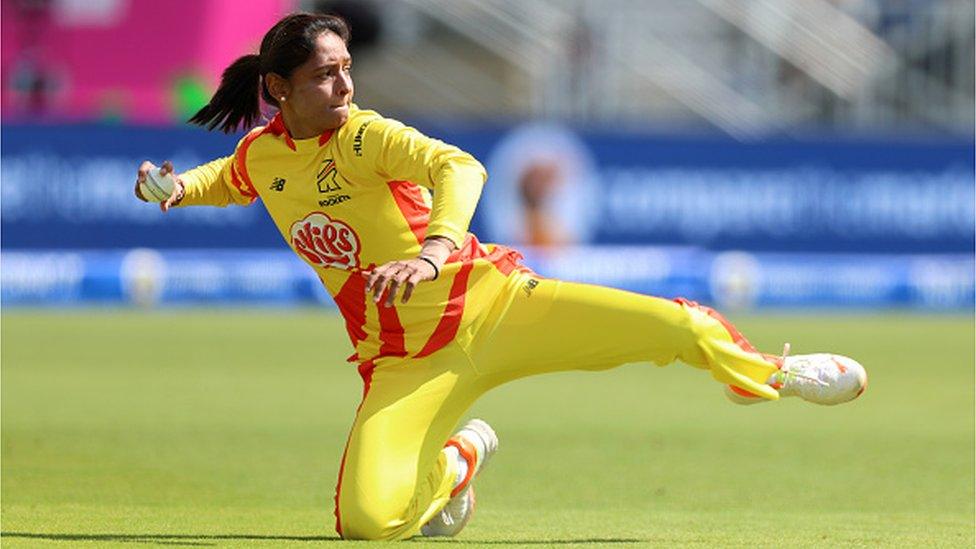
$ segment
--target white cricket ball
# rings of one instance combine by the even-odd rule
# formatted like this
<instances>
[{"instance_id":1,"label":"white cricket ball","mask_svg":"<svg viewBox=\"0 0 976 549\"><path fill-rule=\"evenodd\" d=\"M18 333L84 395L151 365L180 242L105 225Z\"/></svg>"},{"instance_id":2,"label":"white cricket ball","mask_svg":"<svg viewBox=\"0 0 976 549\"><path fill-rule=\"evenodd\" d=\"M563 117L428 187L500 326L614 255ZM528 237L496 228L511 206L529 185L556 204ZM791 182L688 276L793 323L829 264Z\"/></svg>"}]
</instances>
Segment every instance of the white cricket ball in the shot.
<instances>
[{"instance_id":1,"label":"white cricket ball","mask_svg":"<svg viewBox=\"0 0 976 549\"><path fill-rule=\"evenodd\" d=\"M146 177L140 184L140 190L144 198L151 202L157 203L166 201L171 195L176 186L176 180L172 173L168 173L164 175L160 175L160 168L154 168L148 172Z\"/></svg>"}]
</instances>

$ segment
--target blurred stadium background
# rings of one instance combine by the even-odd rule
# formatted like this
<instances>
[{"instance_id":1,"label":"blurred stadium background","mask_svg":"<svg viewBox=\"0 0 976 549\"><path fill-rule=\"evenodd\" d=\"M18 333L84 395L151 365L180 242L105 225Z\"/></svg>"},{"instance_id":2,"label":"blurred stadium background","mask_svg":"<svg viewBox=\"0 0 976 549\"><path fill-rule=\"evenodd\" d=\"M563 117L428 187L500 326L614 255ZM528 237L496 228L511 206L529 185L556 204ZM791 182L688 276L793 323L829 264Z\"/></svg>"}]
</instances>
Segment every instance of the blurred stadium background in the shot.
<instances>
[{"instance_id":1,"label":"blurred stadium background","mask_svg":"<svg viewBox=\"0 0 976 549\"><path fill-rule=\"evenodd\" d=\"M2 305L330 304L311 272L288 252L262 209L187 209L165 217L131 198L131 176L141 159L171 159L180 170L230 152L236 139L186 127L182 121L206 102L223 68L240 55L255 50L264 31L281 15L296 8L340 13L352 23L357 103L397 118L474 153L489 168L490 180L472 228L485 240L524 247L528 263L544 274L663 295L681 295L726 307L781 307L971 309L974 299L973 2L961 0L603 0L404 0L398 1L192 0L4 0L2 4Z\"/></svg>"},{"instance_id":2,"label":"blurred stadium background","mask_svg":"<svg viewBox=\"0 0 976 549\"><path fill-rule=\"evenodd\" d=\"M541 274L716 304L762 349L777 350L787 340L801 353L828 350L857 357L871 372L871 388L859 401L833 410L792 402L736 409L695 369L628 366L609 374L569 373L530 379L492 391L472 411L497 427L504 446L478 490L479 514L461 536L473 545L642 546L973 547L974 539L974 6L964 0L166 0L2 0L2 137L0 143L0 299L2 306L2 540L4 547L173 545L276 546L331 540L332 492L343 447L361 392L342 322L311 272L285 247L262 207L178 210L165 216L131 196L135 171L142 159L172 160L179 171L230 152L238 139L188 127L182 121L206 102L225 66L257 45L274 20L294 9L334 11L352 22L356 101L471 151L491 174L472 228L483 241L515 244Z\"/></svg>"}]
</instances>

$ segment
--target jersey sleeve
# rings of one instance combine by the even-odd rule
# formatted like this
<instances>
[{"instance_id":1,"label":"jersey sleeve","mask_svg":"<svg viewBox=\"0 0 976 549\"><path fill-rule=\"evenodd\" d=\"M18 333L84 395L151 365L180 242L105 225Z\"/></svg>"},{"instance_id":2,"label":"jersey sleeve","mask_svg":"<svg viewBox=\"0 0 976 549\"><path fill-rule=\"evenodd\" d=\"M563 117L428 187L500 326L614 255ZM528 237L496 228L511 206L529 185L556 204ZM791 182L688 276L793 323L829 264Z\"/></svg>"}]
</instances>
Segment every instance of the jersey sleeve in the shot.
<instances>
[{"instance_id":1,"label":"jersey sleeve","mask_svg":"<svg viewBox=\"0 0 976 549\"><path fill-rule=\"evenodd\" d=\"M457 147L426 136L420 132L397 121L378 116L364 121L357 132L362 134L361 154L375 172L388 180L406 180L433 190L433 202L427 232L427 236L441 236L452 240L458 247L462 245L487 176L485 169L475 158Z\"/></svg>"},{"instance_id":2,"label":"jersey sleeve","mask_svg":"<svg viewBox=\"0 0 976 549\"><path fill-rule=\"evenodd\" d=\"M257 198L257 194L250 182L244 161L243 149L249 141L247 136L238 143L233 155L217 159L187 171L179 176L184 185L185 194L179 206L207 205L224 207L230 204L249 205Z\"/></svg>"}]
</instances>

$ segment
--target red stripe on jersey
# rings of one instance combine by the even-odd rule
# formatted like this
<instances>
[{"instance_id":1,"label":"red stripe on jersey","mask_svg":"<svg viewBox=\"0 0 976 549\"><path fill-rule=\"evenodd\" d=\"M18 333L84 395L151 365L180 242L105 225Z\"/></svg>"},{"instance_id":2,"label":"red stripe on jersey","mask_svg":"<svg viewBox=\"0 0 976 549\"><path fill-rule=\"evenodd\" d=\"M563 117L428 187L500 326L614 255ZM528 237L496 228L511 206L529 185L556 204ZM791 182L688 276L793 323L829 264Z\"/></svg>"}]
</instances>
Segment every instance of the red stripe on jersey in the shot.
<instances>
[{"instance_id":1,"label":"red stripe on jersey","mask_svg":"<svg viewBox=\"0 0 976 549\"><path fill-rule=\"evenodd\" d=\"M297 151L296 146L293 139L284 125L280 110L267 125L264 131L272 135L282 137L289 148L293 151ZM326 144L334 134L334 130L327 130L319 136L318 144L320 147Z\"/></svg>"},{"instance_id":2,"label":"red stripe on jersey","mask_svg":"<svg viewBox=\"0 0 976 549\"><path fill-rule=\"evenodd\" d=\"M402 357L408 354L405 348L404 335L404 329L400 320L395 306L385 307L386 294L385 293L377 307L379 315L380 331L379 335L381 343L379 354L376 358L386 356L393 356Z\"/></svg>"},{"instance_id":3,"label":"red stripe on jersey","mask_svg":"<svg viewBox=\"0 0 976 549\"><path fill-rule=\"evenodd\" d=\"M429 219L430 209L424 201L420 187L407 181L389 181L388 185L396 204L416 237L418 242L422 244L426 235Z\"/></svg>"},{"instance_id":4,"label":"red stripe on jersey","mask_svg":"<svg viewBox=\"0 0 976 549\"><path fill-rule=\"evenodd\" d=\"M334 500L334 512L336 519L336 523L335 528L337 533L342 536L341 520L339 504L340 495L345 463L349 445L352 435L350 430L340 464ZM359 365L358 370L363 380L363 392L362 399L356 411L356 419L354 419L354 425L370 390L372 377L375 364L370 360Z\"/></svg>"},{"instance_id":5,"label":"red stripe on jersey","mask_svg":"<svg viewBox=\"0 0 976 549\"><path fill-rule=\"evenodd\" d=\"M448 263L468 261L487 256L487 252L474 235L469 232L465 237L461 246L450 255L446 262Z\"/></svg>"},{"instance_id":6,"label":"red stripe on jersey","mask_svg":"<svg viewBox=\"0 0 976 549\"><path fill-rule=\"evenodd\" d=\"M364 328L366 320L366 302L367 298L365 288L367 279L359 273L350 273L344 284L334 297L336 303L346 323L346 329L354 349L359 342L366 339L367 334Z\"/></svg>"},{"instance_id":7,"label":"red stripe on jersey","mask_svg":"<svg viewBox=\"0 0 976 549\"><path fill-rule=\"evenodd\" d=\"M447 345L456 335L461 322L465 301L465 297L469 275L473 268L473 262L465 262L455 276L450 290L448 303L435 329L421 351L414 357L419 358L429 355Z\"/></svg>"},{"instance_id":8,"label":"red stripe on jersey","mask_svg":"<svg viewBox=\"0 0 976 549\"><path fill-rule=\"evenodd\" d=\"M296 151L296 147L293 140L284 125L280 111L271 120L266 127L265 131L271 135L283 137L286 144L292 151Z\"/></svg>"},{"instance_id":9,"label":"red stripe on jersey","mask_svg":"<svg viewBox=\"0 0 976 549\"><path fill-rule=\"evenodd\" d=\"M238 169L236 165L231 167L231 182L241 195L248 197L253 201L255 198L254 194L248 189L246 184L243 181L238 174Z\"/></svg>"},{"instance_id":10,"label":"red stripe on jersey","mask_svg":"<svg viewBox=\"0 0 976 549\"><path fill-rule=\"evenodd\" d=\"M318 141L318 144L320 147L324 145L329 141L333 134L335 130L327 130L321 134Z\"/></svg>"},{"instance_id":11,"label":"red stripe on jersey","mask_svg":"<svg viewBox=\"0 0 976 549\"><path fill-rule=\"evenodd\" d=\"M498 246L486 257L503 275L507 275L516 270L524 272L532 272L527 268L523 266L518 262L523 258L520 253L512 249L502 246Z\"/></svg>"},{"instance_id":12,"label":"red stripe on jersey","mask_svg":"<svg viewBox=\"0 0 976 549\"><path fill-rule=\"evenodd\" d=\"M232 182L238 189L242 195L247 196L253 199L258 196L254 186L247 172L246 165L246 158L249 147L254 141L264 133L263 129L262 131L253 131L246 136L243 140L235 153L236 165L238 174L243 181L233 178L233 169L232 172Z\"/></svg>"},{"instance_id":13,"label":"red stripe on jersey","mask_svg":"<svg viewBox=\"0 0 976 549\"><path fill-rule=\"evenodd\" d=\"M468 233L461 247L448 258L447 262L466 262L478 259L485 259L494 265L502 274L507 276L512 272L517 270L521 272L532 273L532 271L519 262L524 258L519 252L506 246L496 245L489 251L485 246L481 245L477 238L472 234Z\"/></svg>"}]
</instances>

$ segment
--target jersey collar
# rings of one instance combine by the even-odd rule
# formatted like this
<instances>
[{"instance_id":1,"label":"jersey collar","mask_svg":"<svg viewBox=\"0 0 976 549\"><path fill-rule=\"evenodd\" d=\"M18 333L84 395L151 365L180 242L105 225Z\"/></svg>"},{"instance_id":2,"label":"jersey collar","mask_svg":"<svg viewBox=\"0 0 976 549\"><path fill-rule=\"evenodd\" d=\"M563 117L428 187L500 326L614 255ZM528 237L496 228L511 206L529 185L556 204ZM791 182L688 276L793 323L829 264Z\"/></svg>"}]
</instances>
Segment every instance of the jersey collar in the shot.
<instances>
[{"instance_id":1,"label":"jersey collar","mask_svg":"<svg viewBox=\"0 0 976 549\"><path fill-rule=\"evenodd\" d=\"M265 128L264 133L268 133L277 137L282 137L288 147L293 151L297 151L295 142L289 133L283 122L283 119L280 110L272 119ZM318 144L320 147L326 144L333 134L335 130L327 130L318 137Z\"/></svg>"}]
</instances>

